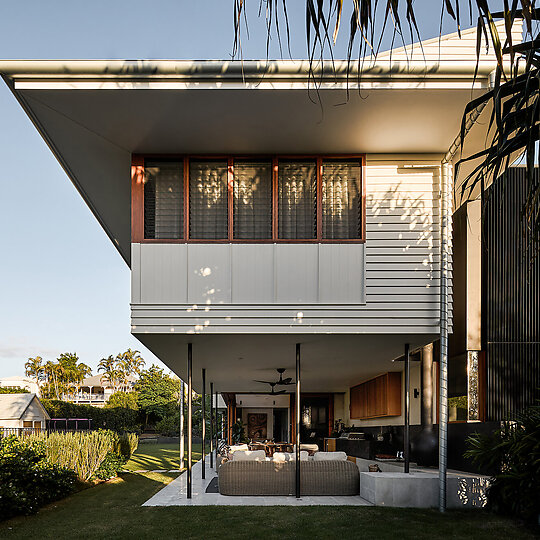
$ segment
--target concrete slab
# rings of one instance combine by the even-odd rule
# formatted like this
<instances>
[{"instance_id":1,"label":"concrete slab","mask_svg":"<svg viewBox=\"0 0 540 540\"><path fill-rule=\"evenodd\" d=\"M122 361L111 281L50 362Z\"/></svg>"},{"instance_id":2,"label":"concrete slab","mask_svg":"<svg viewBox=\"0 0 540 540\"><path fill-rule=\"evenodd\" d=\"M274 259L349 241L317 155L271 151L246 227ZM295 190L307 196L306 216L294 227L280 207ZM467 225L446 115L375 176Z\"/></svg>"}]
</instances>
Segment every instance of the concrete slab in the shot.
<instances>
[{"instance_id":1,"label":"concrete slab","mask_svg":"<svg viewBox=\"0 0 540 540\"><path fill-rule=\"evenodd\" d=\"M211 480L217 476L216 470L209 468L209 455L206 460L205 471L206 480L202 480L202 461L197 462L193 467L192 474L192 498L187 500L187 473L183 473L141 506L211 506L215 505L224 506L355 506L369 506L373 504L358 496L306 496L299 499L285 496L255 496L245 497L225 496L218 493L206 493L206 489Z\"/></svg>"}]
</instances>

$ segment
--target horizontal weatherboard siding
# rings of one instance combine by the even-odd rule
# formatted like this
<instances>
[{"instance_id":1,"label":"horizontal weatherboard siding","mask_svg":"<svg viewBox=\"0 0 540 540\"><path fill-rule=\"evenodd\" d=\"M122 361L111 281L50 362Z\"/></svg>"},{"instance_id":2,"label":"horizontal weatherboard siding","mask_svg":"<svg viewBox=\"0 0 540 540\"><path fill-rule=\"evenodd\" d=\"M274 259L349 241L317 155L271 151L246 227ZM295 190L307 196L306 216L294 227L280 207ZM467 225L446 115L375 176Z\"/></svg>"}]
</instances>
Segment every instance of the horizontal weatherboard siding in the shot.
<instances>
[{"instance_id":1,"label":"horizontal weatherboard siding","mask_svg":"<svg viewBox=\"0 0 540 540\"><path fill-rule=\"evenodd\" d=\"M366 244L325 244L185 245L133 244L133 262L132 329L133 333L321 333L439 333L440 269L439 207L440 157L397 155L393 156L367 155L365 168Z\"/></svg>"}]
</instances>

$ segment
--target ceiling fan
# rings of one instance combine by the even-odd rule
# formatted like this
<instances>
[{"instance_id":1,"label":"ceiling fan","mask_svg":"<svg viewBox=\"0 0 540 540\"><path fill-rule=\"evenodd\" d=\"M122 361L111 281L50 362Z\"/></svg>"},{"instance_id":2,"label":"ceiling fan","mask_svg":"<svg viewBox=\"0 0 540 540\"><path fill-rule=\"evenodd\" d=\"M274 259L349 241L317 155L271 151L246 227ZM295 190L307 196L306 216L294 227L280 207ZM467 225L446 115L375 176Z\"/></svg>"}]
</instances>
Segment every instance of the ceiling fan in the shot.
<instances>
[{"instance_id":1,"label":"ceiling fan","mask_svg":"<svg viewBox=\"0 0 540 540\"><path fill-rule=\"evenodd\" d=\"M277 385L281 386L294 384L291 377L283 378L283 374L286 369L284 368L277 368L279 375L279 380L274 382L275 381L267 381L257 380L253 381L258 383L269 384L271 387L271 394L274 395L281 394L285 393L285 390L281 390L277 392L275 390L275 386Z\"/></svg>"}]
</instances>

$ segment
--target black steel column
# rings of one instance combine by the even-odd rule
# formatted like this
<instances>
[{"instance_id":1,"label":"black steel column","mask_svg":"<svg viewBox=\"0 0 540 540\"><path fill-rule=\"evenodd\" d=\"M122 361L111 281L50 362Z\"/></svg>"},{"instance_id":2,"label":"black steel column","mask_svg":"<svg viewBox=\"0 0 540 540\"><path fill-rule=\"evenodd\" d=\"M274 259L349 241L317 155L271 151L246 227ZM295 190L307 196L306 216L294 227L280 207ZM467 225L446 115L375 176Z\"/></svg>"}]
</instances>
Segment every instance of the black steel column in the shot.
<instances>
[{"instance_id":1,"label":"black steel column","mask_svg":"<svg viewBox=\"0 0 540 540\"><path fill-rule=\"evenodd\" d=\"M409 465L410 457L409 453L410 447L410 357L409 344L405 344L405 359L404 363L405 379L405 405L404 418L405 422L404 429L404 472L409 474Z\"/></svg>"},{"instance_id":2,"label":"black steel column","mask_svg":"<svg viewBox=\"0 0 540 540\"><path fill-rule=\"evenodd\" d=\"M205 465L206 443L206 370L202 368L202 479L205 479Z\"/></svg>"},{"instance_id":3,"label":"black steel column","mask_svg":"<svg viewBox=\"0 0 540 540\"><path fill-rule=\"evenodd\" d=\"M187 460L188 458L187 469L187 498L192 498L192 344L188 343L188 350L187 372L188 378L188 453Z\"/></svg>"},{"instance_id":4,"label":"black steel column","mask_svg":"<svg viewBox=\"0 0 540 540\"><path fill-rule=\"evenodd\" d=\"M296 397L295 395L296 407L295 413L296 419L296 479L295 483L296 491L296 498L300 498L301 491L300 478L300 420L301 416L300 411L300 394L301 390L300 379L300 344L296 344Z\"/></svg>"},{"instance_id":5,"label":"black steel column","mask_svg":"<svg viewBox=\"0 0 540 540\"><path fill-rule=\"evenodd\" d=\"M217 466L218 443L218 437L217 422L218 416L217 395L217 390L215 393L215 402L216 408L215 406L216 418L216 434L215 432L216 438L216 442L215 446L216 454L216 468ZM223 438L223 423L221 426L221 438Z\"/></svg>"},{"instance_id":6,"label":"black steel column","mask_svg":"<svg viewBox=\"0 0 540 540\"><path fill-rule=\"evenodd\" d=\"M214 399L213 392L213 384L211 381L210 386L210 468L213 468L213 458L214 436L214 420L213 397Z\"/></svg>"}]
</instances>

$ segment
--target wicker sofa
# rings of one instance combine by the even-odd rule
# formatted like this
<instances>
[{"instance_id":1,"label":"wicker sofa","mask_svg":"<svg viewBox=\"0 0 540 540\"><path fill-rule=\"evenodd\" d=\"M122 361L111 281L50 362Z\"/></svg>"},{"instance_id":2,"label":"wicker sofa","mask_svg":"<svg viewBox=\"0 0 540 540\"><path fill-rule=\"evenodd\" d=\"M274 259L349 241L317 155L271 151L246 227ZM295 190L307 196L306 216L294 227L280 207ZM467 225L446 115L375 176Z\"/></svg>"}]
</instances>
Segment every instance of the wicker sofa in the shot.
<instances>
[{"instance_id":1,"label":"wicker sofa","mask_svg":"<svg viewBox=\"0 0 540 540\"><path fill-rule=\"evenodd\" d=\"M270 496L275 495L293 495L295 491L295 481L296 463L292 461L281 462L269 461L226 461L219 468L219 492L223 495L241 496L260 495ZM356 464L349 461L302 461L300 469L300 475L301 495L359 495L359 472Z\"/></svg>"}]
</instances>

